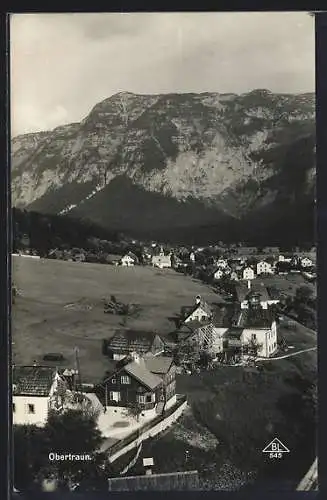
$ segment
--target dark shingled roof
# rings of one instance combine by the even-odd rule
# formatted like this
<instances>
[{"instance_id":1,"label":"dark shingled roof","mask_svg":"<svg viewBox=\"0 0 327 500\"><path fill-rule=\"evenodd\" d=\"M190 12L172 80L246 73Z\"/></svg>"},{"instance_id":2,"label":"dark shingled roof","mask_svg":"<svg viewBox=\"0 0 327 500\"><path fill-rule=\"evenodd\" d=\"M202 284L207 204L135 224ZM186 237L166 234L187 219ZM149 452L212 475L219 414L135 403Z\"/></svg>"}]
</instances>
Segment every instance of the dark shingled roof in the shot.
<instances>
[{"instance_id":1,"label":"dark shingled roof","mask_svg":"<svg viewBox=\"0 0 327 500\"><path fill-rule=\"evenodd\" d=\"M57 370L52 367L38 366L13 366L13 395L44 396L48 396Z\"/></svg>"},{"instance_id":2,"label":"dark shingled roof","mask_svg":"<svg viewBox=\"0 0 327 500\"><path fill-rule=\"evenodd\" d=\"M239 325L244 328L270 328L274 319L274 315L270 309L261 309L263 308L254 309L250 308L242 311L240 320Z\"/></svg>"},{"instance_id":3,"label":"dark shingled roof","mask_svg":"<svg viewBox=\"0 0 327 500\"><path fill-rule=\"evenodd\" d=\"M107 346L111 351L123 354L128 354L134 351L142 354L150 351L157 334L153 332L149 332L133 330L118 330L114 335L108 342Z\"/></svg>"}]
</instances>

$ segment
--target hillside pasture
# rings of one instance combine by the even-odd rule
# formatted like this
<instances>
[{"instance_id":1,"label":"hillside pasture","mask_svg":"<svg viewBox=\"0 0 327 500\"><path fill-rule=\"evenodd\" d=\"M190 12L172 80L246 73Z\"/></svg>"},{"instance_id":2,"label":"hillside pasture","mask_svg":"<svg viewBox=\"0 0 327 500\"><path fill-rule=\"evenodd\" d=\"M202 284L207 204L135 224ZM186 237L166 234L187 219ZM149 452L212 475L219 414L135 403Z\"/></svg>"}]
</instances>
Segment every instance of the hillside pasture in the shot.
<instances>
[{"instance_id":1,"label":"hillside pasture","mask_svg":"<svg viewBox=\"0 0 327 500\"><path fill-rule=\"evenodd\" d=\"M216 303L221 299L208 286L172 270L160 270L149 267L134 266L129 268L53 260L38 260L13 257L13 280L20 292L13 307L12 316L13 355L15 364L31 364L35 360L41 363L44 354L51 352L62 353L66 359L60 366L71 366L75 363L74 348L78 346L82 375L85 382L97 380L112 365L101 353L102 339L110 338L118 328L142 329L159 333L165 335L175 328L173 319L177 316L182 306L191 305L198 294L211 303ZM109 298L114 294L119 302L140 304L140 316L126 317L104 313L104 298Z\"/></svg>"},{"instance_id":2,"label":"hillside pasture","mask_svg":"<svg viewBox=\"0 0 327 500\"><path fill-rule=\"evenodd\" d=\"M279 292L285 295L294 296L298 288L304 286L309 288L312 292L312 296L314 299L317 295L317 290L316 286L308 281L300 274L296 273L292 274L284 275L258 276L253 282L259 283L263 283L268 288L275 288L279 290Z\"/></svg>"}]
</instances>

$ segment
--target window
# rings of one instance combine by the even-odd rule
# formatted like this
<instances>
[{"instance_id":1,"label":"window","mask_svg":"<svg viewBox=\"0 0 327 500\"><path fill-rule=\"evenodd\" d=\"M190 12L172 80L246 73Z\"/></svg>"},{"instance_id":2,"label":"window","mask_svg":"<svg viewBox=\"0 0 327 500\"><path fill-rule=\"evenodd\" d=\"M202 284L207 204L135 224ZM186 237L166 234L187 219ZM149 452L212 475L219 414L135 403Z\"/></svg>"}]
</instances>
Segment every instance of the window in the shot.
<instances>
[{"instance_id":1,"label":"window","mask_svg":"<svg viewBox=\"0 0 327 500\"><path fill-rule=\"evenodd\" d=\"M30 414L34 414L35 412L35 405L33 404L28 404L28 413Z\"/></svg>"},{"instance_id":2,"label":"window","mask_svg":"<svg viewBox=\"0 0 327 500\"><path fill-rule=\"evenodd\" d=\"M13 414L16 410L16 407L14 402L12 406L13 406Z\"/></svg>"},{"instance_id":3,"label":"window","mask_svg":"<svg viewBox=\"0 0 327 500\"><path fill-rule=\"evenodd\" d=\"M125 375L121 377L121 384L130 384L130 377Z\"/></svg>"},{"instance_id":4,"label":"window","mask_svg":"<svg viewBox=\"0 0 327 500\"><path fill-rule=\"evenodd\" d=\"M152 395L151 394L146 396L146 401L147 403L151 403L152 401Z\"/></svg>"},{"instance_id":5,"label":"window","mask_svg":"<svg viewBox=\"0 0 327 500\"><path fill-rule=\"evenodd\" d=\"M110 391L109 394L109 398L112 402L113 401L119 402L121 400L121 396L120 392L112 391Z\"/></svg>"},{"instance_id":6,"label":"window","mask_svg":"<svg viewBox=\"0 0 327 500\"><path fill-rule=\"evenodd\" d=\"M116 378L112 378L111 382L112 384L116 384L117 383Z\"/></svg>"},{"instance_id":7,"label":"window","mask_svg":"<svg viewBox=\"0 0 327 500\"><path fill-rule=\"evenodd\" d=\"M257 339L257 335L256 334L252 334L251 336L251 340L254 341Z\"/></svg>"},{"instance_id":8,"label":"window","mask_svg":"<svg viewBox=\"0 0 327 500\"><path fill-rule=\"evenodd\" d=\"M146 396L144 395L138 395L137 397L137 401L142 404L143 403L147 402L146 401Z\"/></svg>"}]
</instances>

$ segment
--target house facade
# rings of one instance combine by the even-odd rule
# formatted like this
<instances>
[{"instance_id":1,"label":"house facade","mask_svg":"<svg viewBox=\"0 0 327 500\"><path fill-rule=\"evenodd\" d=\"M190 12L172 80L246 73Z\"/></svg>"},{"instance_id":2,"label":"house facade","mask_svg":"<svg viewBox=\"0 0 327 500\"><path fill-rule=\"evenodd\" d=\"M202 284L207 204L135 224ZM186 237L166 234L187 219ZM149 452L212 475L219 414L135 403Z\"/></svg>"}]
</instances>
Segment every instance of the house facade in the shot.
<instances>
[{"instance_id":1,"label":"house facade","mask_svg":"<svg viewBox=\"0 0 327 500\"><path fill-rule=\"evenodd\" d=\"M42 427L46 424L48 416L49 409L53 408L55 400L55 395L59 388L65 392L68 388L64 379L57 371L50 367L42 366L13 366L13 423L16 425L34 425Z\"/></svg>"},{"instance_id":2,"label":"house facade","mask_svg":"<svg viewBox=\"0 0 327 500\"><path fill-rule=\"evenodd\" d=\"M261 261L259 262L258 262L256 267L257 275L266 274L273 274L273 269L271 264L266 261Z\"/></svg>"},{"instance_id":3,"label":"house facade","mask_svg":"<svg viewBox=\"0 0 327 500\"><path fill-rule=\"evenodd\" d=\"M105 342L105 354L109 356L112 360L118 361L135 352L141 355L148 353L152 353L154 355L158 355L164 352L164 343L160 336L154 332L150 332L134 330L118 330L111 339Z\"/></svg>"},{"instance_id":4,"label":"house facade","mask_svg":"<svg viewBox=\"0 0 327 500\"><path fill-rule=\"evenodd\" d=\"M244 328L242 335L242 341L244 345L249 344L250 341L253 341L257 343L259 347L257 354L261 357L269 358L276 352L277 348L277 330L276 321L273 321L269 328L265 327L261 328L257 327L249 328Z\"/></svg>"},{"instance_id":5,"label":"house facade","mask_svg":"<svg viewBox=\"0 0 327 500\"><path fill-rule=\"evenodd\" d=\"M247 267L243 270L242 277L243 275L243 280L253 280L255 277L255 273L253 268L251 267Z\"/></svg>"},{"instance_id":6,"label":"house facade","mask_svg":"<svg viewBox=\"0 0 327 500\"><path fill-rule=\"evenodd\" d=\"M196 321L202 322L212 318L213 313L210 306L198 295L195 300L194 306L183 308L181 309L182 321L185 323Z\"/></svg>"}]
</instances>

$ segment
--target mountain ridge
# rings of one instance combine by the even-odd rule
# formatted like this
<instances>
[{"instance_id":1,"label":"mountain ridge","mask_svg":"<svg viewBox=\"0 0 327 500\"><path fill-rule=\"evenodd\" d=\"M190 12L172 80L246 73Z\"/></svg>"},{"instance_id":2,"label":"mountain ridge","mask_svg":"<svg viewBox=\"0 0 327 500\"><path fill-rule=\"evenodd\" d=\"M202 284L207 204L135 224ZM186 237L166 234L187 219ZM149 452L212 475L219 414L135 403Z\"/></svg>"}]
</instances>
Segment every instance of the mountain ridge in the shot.
<instances>
[{"instance_id":1,"label":"mountain ridge","mask_svg":"<svg viewBox=\"0 0 327 500\"><path fill-rule=\"evenodd\" d=\"M245 223L249 228L249 233L254 233L261 213L265 213L268 226L275 213L304 211L307 224L294 238L312 238L314 230L315 150L315 94L275 94L262 88L244 94L203 93L142 95L126 92L118 93L96 104L81 122L57 127L52 131L16 136L12 141L12 197L14 206L44 213L69 213L75 217L86 217L103 226L138 233L168 232L179 227L211 226L224 229L219 239L227 238ZM245 237L247 232L243 227L241 232Z\"/></svg>"}]
</instances>

